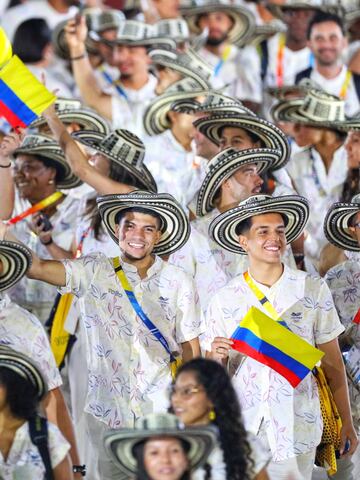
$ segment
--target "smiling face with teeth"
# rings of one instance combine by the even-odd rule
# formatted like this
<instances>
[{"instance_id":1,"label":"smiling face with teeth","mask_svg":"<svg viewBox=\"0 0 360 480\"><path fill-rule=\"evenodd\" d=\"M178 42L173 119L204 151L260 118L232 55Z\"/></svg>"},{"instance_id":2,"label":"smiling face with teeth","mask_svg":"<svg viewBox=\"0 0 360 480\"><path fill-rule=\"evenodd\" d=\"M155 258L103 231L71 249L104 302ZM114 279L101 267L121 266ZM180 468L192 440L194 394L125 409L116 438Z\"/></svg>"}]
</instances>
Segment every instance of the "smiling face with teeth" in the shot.
<instances>
[{"instance_id":1,"label":"smiling face with teeth","mask_svg":"<svg viewBox=\"0 0 360 480\"><path fill-rule=\"evenodd\" d=\"M159 219L155 216L151 215L151 212L147 213L136 211L126 211L121 217L116 227L115 233L119 239L119 247L124 256L131 262L144 260L150 257L155 246L161 238L160 223Z\"/></svg>"},{"instance_id":2,"label":"smiling face with teeth","mask_svg":"<svg viewBox=\"0 0 360 480\"><path fill-rule=\"evenodd\" d=\"M251 222L250 227L242 231L239 235L239 242L241 246L247 253L251 263L256 262L276 264L281 263L281 257L284 252L286 247L285 226L284 218L278 213L267 213L251 217Z\"/></svg>"}]
</instances>

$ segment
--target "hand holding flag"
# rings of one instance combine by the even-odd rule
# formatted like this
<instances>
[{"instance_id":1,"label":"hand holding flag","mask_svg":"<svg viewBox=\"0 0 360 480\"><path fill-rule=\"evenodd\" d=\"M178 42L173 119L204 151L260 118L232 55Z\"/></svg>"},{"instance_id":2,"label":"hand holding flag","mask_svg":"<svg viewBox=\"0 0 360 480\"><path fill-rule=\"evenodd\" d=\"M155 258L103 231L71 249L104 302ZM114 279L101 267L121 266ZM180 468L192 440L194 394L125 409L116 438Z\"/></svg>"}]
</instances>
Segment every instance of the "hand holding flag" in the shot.
<instances>
[{"instance_id":1,"label":"hand holding flag","mask_svg":"<svg viewBox=\"0 0 360 480\"><path fill-rule=\"evenodd\" d=\"M268 366L286 378L294 388L311 372L314 367L322 357L324 353L313 346L279 322L274 320L255 307L251 307L231 337L233 344L232 348L254 359L263 364Z\"/></svg>"}]
</instances>

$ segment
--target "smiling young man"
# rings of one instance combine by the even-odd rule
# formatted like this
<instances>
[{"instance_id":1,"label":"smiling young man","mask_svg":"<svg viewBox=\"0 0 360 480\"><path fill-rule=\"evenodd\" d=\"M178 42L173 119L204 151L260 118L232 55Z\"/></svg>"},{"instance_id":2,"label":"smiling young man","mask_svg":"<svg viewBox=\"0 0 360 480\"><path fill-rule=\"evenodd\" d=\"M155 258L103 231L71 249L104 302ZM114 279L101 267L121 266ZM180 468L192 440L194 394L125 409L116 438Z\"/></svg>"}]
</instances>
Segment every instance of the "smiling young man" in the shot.
<instances>
[{"instance_id":1,"label":"smiling young man","mask_svg":"<svg viewBox=\"0 0 360 480\"><path fill-rule=\"evenodd\" d=\"M360 76L350 71L344 63L343 58L348 45L346 37L345 30L342 20L336 15L319 12L312 19L309 24L307 38L308 36L308 45L314 57L314 65L298 73L295 79L295 83L299 83L303 78L309 78L321 86L326 91L331 94L339 97L345 101L347 115L354 115L358 112L360 105Z\"/></svg>"},{"instance_id":2,"label":"smiling young man","mask_svg":"<svg viewBox=\"0 0 360 480\"><path fill-rule=\"evenodd\" d=\"M157 254L166 255L181 247L188 237L189 224L185 214L171 195L138 191L123 195L106 195L98 198L98 207L109 236L119 245L120 265L98 252L75 260L55 261L42 260L35 256L27 275L61 287L60 293L72 293L80 299L81 318L84 323L87 336L87 363L89 379L86 406L89 449L98 463L98 472L100 480L122 478L107 458L102 446L103 433L110 428L132 427L136 419L148 413L167 410L167 400L164 392L171 381L170 356L188 360L200 354L198 336L201 332L201 317L198 307L198 301L192 281L179 269L163 261ZM152 334L151 321L157 327L168 346L168 351L164 348L164 343ZM2 236L13 238L1 224Z\"/></svg>"},{"instance_id":3,"label":"smiling young man","mask_svg":"<svg viewBox=\"0 0 360 480\"><path fill-rule=\"evenodd\" d=\"M253 195L260 193L263 182L259 174L279 161L281 154L277 150L253 148L240 151L228 147L208 162L208 172L200 188L197 204L197 219L191 223L191 233L189 242L171 256L169 262L182 268L194 278L204 313L213 294L231 279L246 269L246 259L233 254L219 247L209 236L208 231L210 223L218 214L227 210Z\"/></svg>"},{"instance_id":4,"label":"smiling young man","mask_svg":"<svg viewBox=\"0 0 360 480\"><path fill-rule=\"evenodd\" d=\"M324 352L322 364L342 420L340 454L344 453L346 440L349 440L349 452L354 453L358 442L351 418L345 372L337 339L343 329L336 312L330 292L324 281L301 271L292 269L282 263L281 256L286 246L300 235L306 223L309 213L309 207L305 198L296 196L273 197L261 195L252 197L218 216L209 227L210 235L222 248L248 256L249 265L248 272L236 277L216 293L210 303L206 317L206 332L203 346L209 357L225 364L229 361L229 366L242 408L246 429L262 437L267 442L273 458L268 467L268 473L271 480L283 480L291 476L297 480L311 480L316 448L320 442L323 426L317 384L311 372L295 388L281 375L267 366L247 356L231 350L233 342L229 339L251 307L255 307L269 316L269 311L264 304L271 304L280 318L292 332Z\"/></svg>"}]
</instances>

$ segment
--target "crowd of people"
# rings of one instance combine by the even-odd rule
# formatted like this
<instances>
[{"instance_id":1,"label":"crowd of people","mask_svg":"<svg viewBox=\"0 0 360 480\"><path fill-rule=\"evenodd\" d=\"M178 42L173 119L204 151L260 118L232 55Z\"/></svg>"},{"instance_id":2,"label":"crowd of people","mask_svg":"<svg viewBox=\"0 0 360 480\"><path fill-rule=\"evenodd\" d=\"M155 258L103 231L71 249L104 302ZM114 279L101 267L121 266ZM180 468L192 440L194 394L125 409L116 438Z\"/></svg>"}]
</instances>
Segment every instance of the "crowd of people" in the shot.
<instances>
[{"instance_id":1,"label":"crowd of people","mask_svg":"<svg viewBox=\"0 0 360 480\"><path fill-rule=\"evenodd\" d=\"M29 127L12 129L4 118L0 121L0 480L68 480L84 478L91 480L355 480L360 478L360 129L360 3L355 0L263 0L9 0L0 5L0 24L12 43L13 52L58 97Z\"/></svg>"}]
</instances>

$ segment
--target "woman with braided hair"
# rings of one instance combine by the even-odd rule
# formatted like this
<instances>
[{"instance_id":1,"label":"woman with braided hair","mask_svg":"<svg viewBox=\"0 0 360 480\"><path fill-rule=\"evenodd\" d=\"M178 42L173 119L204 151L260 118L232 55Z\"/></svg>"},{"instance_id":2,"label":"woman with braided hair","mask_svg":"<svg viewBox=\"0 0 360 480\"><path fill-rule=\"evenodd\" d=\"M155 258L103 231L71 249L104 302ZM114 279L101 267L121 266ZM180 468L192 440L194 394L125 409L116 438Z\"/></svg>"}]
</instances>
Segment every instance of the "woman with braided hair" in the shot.
<instances>
[{"instance_id":1,"label":"woman with braided hair","mask_svg":"<svg viewBox=\"0 0 360 480\"><path fill-rule=\"evenodd\" d=\"M218 439L218 443L209 457L205 467L193 473L193 480L227 480L264 480L268 479L265 467L269 458L255 437L247 434L242 424L240 406L229 376L223 367L217 362L201 358L197 358L181 366L178 371L171 393L171 409L187 426L212 425L216 431Z\"/></svg>"}]
</instances>

